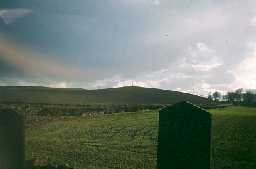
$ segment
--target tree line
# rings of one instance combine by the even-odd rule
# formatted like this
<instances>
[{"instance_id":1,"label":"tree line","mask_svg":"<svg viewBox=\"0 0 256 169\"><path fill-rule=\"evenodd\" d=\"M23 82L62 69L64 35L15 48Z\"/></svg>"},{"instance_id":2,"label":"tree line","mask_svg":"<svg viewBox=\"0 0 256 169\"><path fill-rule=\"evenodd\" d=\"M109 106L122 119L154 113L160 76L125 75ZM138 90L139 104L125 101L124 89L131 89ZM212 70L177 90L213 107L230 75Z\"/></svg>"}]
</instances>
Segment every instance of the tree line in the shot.
<instances>
[{"instance_id":1,"label":"tree line","mask_svg":"<svg viewBox=\"0 0 256 169\"><path fill-rule=\"evenodd\" d=\"M235 105L253 106L256 106L256 92L252 90L245 90L241 88L234 91L230 91L225 94L222 95L220 92L216 91L213 93L209 93L208 98L210 100L215 101L219 101L231 103Z\"/></svg>"}]
</instances>

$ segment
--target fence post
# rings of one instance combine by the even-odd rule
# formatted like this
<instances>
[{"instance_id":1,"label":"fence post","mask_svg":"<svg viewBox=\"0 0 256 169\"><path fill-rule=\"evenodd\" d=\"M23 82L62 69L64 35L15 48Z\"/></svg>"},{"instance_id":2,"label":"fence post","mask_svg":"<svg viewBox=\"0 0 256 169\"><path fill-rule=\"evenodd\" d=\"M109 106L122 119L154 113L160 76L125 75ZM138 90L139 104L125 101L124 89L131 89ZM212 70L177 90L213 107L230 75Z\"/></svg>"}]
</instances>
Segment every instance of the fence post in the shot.
<instances>
[{"instance_id":1,"label":"fence post","mask_svg":"<svg viewBox=\"0 0 256 169\"><path fill-rule=\"evenodd\" d=\"M23 169L24 167L24 132L23 119L21 115L14 111L9 109L0 109L0 169Z\"/></svg>"},{"instance_id":2,"label":"fence post","mask_svg":"<svg viewBox=\"0 0 256 169\"><path fill-rule=\"evenodd\" d=\"M158 140L157 161L157 169L210 169L211 153L211 115L206 111L190 103L186 102L181 102L171 106L169 106L159 111L159 136Z\"/></svg>"}]
</instances>

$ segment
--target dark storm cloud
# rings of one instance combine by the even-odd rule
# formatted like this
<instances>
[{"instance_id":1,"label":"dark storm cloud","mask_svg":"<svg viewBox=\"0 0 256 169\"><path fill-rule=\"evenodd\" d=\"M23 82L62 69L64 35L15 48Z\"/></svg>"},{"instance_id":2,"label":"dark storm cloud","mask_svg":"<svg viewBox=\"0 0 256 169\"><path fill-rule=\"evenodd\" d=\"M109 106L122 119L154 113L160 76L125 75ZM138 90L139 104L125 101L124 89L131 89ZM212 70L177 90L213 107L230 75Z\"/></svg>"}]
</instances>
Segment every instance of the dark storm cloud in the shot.
<instances>
[{"instance_id":1,"label":"dark storm cloud","mask_svg":"<svg viewBox=\"0 0 256 169\"><path fill-rule=\"evenodd\" d=\"M9 26L5 33L25 44L40 51L49 51L72 65L86 66L100 69L103 68L109 69L110 73L118 72L111 67L130 69L130 64L135 64L135 67L143 69L147 65L139 63L147 61L140 55L144 55L148 49L144 46L140 46L140 42L137 38L140 36L141 32L146 30L145 28L149 27L151 18L146 18L141 9L129 9L125 6L117 6L115 2L107 1L102 2L96 1L77 1L77 3L66 1L25 1L22 3L20 2L13 6L17 8L29 9L34 11L32 15L19 20L14 24Z\"/></svg>"},{"instance_id":2,"label":"dark storm cloud","mask_svg":"<svg viewBox=\"0 0 256 169\"><path fill-rule=\"evenodd\" d=\"M15 76L15 78L18 72L15 67L11 65L4 62L0 61L0 78L2 78L8 76ZM18 76L20 76L19 74Z\"/></svg>"},{"instance_id":3,"label":"dark storm cloud","mask_svg":"<svg viewBox=\"0 0 256 169\"><path fill-rule=\"evenodd\" d=\"M241 1L227 0L201 0L197 1L185 0L178 1L158 0L116 0L96 1L78 0L74 1L62 0L2 0L0 4L0 16L5 14L5 20L0 19L0 32L8 39L12 39L16 45L20 46L36 53L40 53L38 59L48 63L52 60L56 61L59 66L71 69L79 69L81 76L72 79L58 78L50 73L36 74L26 72L31 66L22 69L12 62L6 60L7 56L0 57L0 74L6 77L0 79L3 85L10 81L14 83L16 79L21 84L37 84L67 87L81 87L90 88L128 85L133 81L141 86L156 87L186 91L197 89L199 93L204 94L215 89L222 91L239 87L250 87L255 80L249 70L244 70L243 67L249 67L254 61L254 48L256 40L255 34L256 22L256 3L252 0ZM253 77L247 83L243 83L240 75ZM39 72L43 72L44 67L50 67L42 64ZM9 13L9 23L6 18ZM39 83L38 79L45 79Z\"/></svg>"}]
</instances>

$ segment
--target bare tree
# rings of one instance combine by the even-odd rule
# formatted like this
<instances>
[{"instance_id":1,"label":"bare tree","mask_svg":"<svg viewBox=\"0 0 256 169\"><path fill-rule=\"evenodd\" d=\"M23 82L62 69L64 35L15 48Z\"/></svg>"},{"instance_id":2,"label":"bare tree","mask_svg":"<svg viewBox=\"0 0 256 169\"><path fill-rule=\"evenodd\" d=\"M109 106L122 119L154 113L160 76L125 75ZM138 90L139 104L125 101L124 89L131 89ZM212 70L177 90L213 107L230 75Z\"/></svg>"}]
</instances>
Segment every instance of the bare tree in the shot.
<instances>
[{"instance_id":1,"label":"bare tree","mask_svg":"<svg viewBox=\"0 0 256 169\"><path fill-rule=\"evenodd\" d=\"M212 96L213 96L213 97L215 101L219 101L221 97L221 93L217 91L215 91Z\"/></svg>"}]
</instances>

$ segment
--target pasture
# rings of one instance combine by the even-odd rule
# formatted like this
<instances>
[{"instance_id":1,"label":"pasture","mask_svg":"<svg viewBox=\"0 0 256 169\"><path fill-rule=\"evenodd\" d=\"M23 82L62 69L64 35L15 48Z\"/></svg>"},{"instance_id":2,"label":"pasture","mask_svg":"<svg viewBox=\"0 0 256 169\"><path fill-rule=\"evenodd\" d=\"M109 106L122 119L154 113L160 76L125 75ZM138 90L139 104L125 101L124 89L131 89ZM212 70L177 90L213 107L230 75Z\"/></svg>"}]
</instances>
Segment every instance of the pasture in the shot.
<instances>
[{"instance_id":1,"label":"pasture","mask_svg":"<svg viewBox=\"0 0 256 169\"><path fill-rule=\"evenodd\" d=\"M36 165L56 164L61 165L66 165L78 169L149 169L156 169L156 156L158 128L158 111L141 111L141 112L106 114L100 114L91 116L58 118L32 125L26 131L26 158L35 160ZM256 108L233 107L209 110L213 116L212 132L213 136L212 147L213 145L213 153L212 167L215 169L254 169L256 166L256 134L255 130L256 126Z\"/></svg>"}]
</instances>

